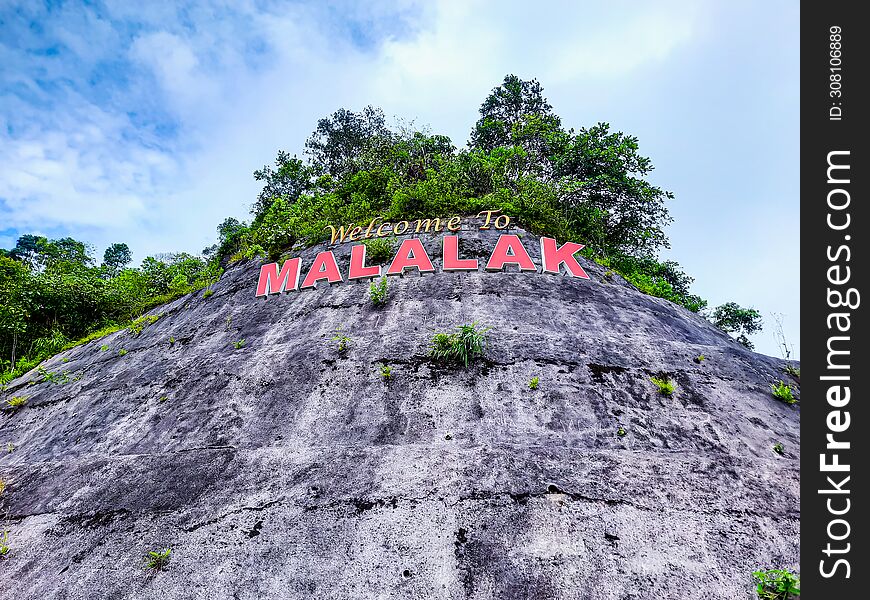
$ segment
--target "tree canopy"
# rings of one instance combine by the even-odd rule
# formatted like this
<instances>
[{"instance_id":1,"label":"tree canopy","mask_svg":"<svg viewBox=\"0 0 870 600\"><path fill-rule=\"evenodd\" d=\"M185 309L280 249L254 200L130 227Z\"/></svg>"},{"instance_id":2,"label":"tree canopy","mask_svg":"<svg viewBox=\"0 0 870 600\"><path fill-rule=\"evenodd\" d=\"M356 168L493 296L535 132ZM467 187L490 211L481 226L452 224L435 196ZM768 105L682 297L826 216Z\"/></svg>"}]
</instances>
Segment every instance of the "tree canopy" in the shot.
<instances>
[{"instance_id":1,"label":"tree canopy","mask_svg":"<svg viewBox=\"0 0 870 600\"><path fill-rule=\"evenodd\" d=\"M263 254L276 257L295 245L306 245L324 241L327 225L352 222L360 225L376 216L396 220L498 209L512 216L523 227L533 232L584 243L586 255L618 271L643 291L675 301L697 312L706 303L688 290L692 281L674 261L658 262L658 253L669 245L665 230L671 219L665 203L674 195L647 181L653 167L651 160L640 154L638 140L603 123L578 129L565 129L537 80L525 81L511 74L483 100L466 148L458 149L447 136L407 127L389 128L381 110L370 106L357 113L342 108L321 120L305 144L305 160L279 150L274 166L267 165L253 174L264 185L252 209L253 219L217 249L220 261Z\"/></svg>"},{"instance_id":2,"label":"tree canopy","mask_svg":"<svg viewBox=\"0 0 870 600\"><path fill-rule=\"evenodd\" d=\"M367 223L376 216L391 221L501 210L527 230L585 244L584 255L621 274L641 291L679 303L693 311L703 310L707 302L690 292L691 279L676 262L659 260L658 253L669 245L664 229L671 222L666 203L673 195L647 181L654 165L640 153L638 139L601 124L566 130L537 82L508 75L484 100L466 146L458 149L449 137L411 126L389 127L382 110L370 106L357 113L343 108L319 120L304 146L304 159L279 150L275 163L253 172L263 186L252 206L250 224L229 216L217 228L217 242L197 256L181 253L146 257L138 268L129 268L133 254L125 242L110 245L97 268L89 245L69 237L57 239L28 234L20 236L12 249L0 251L0 371L4 380L22 372L77 339L125 324L152 306L209 284L230 261L259 256L279 257L287 251L326 240L326 225ZM730 302L716 309L712 321L750 347L748 336L760 329L760 314Z\"/></svg>"}]
</instances>

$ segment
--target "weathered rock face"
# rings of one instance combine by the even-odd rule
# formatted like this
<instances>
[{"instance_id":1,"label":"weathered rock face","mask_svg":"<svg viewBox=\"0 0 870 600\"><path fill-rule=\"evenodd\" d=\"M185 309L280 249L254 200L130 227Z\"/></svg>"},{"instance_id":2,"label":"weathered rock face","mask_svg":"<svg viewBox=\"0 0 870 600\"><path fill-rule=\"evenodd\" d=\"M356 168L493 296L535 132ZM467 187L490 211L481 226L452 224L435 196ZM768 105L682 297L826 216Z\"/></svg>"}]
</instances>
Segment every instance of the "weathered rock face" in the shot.
<instances>
[{"instance_id":1,"label":"weathered rock face","mask_svg":"<svg viewBox=\"0 0 870 600\"><path fill-rule=\"evenodd\" d=\"M410 274L390 280L388 304L378 309L369 302L367 284L355 281L255 300L259 262L229 268L208 298L190 295L151 312L161 317L137 336L123 331L60 354L44 365L49 372L70 372L68 383L43 382L36 371L11 383L6 396L27 395L27 406L0 416L0 444L16 446L0 458L0 474L7 484L0 500L10 551L0 562L0 596L20 600L119 598L449 598L728 599L753 597L751 572L758 567L799 565L799 409L772 398L769 384L787 378L781 361L746 351L703 319L664 300L645 296L593 263L582 262L592 280L519 272ZM473 320L492 327L487 358L466 370L435 364L426 355L433 334ZM463 255L488 256L498 232L463 231ZM170 566L158 573L145 573L142 555L160 548L172 548ZM665 372L678 386L672 398L661 395L649 377ZM338 326L352 339L344 356L330 339ZM423 237L434 259L441 255L438 236ZM532 256L538 259L537 237L521 234ZM349 246L335 250L345 274ZM302 252L304 269L322 247ZM391 365L393 377L382 378L380 364ZM785 445L782 457L771 450L776 441Z\"/></svg>"}]
</instances>

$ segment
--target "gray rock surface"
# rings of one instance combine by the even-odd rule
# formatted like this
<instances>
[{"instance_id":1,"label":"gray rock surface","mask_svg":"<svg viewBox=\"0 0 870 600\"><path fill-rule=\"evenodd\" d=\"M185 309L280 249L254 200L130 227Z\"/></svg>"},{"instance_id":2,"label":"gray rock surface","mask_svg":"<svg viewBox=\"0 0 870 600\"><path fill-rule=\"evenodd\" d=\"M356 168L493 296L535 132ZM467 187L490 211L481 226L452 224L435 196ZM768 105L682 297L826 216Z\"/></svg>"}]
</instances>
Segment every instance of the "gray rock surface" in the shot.
<instances>
[{"instance_id":1,"label":"gray rock surface","mask_svg":"<svg viewBox=\"0 0 870 600\"><path fill-rule=\"evenodd\" d=\"M720 599L753 598L753 569L799 565L799 409L772 398L770 384L788 378L780 360L748 352L704 319L666 301L641 294L596 264L585 262L591 281L534 273L415 273L391 279L387 306L372 307L365 282L349 282L257 300L254 296L260 262L246 262L228 269L207 299L199 292L151 311L160 318L136 336L125 330L60 354L44 364L48 372L69 372L69 383L44 382L36 370L10 384L5 396L28 395L26 407L0 415L0 444L14 443L15 451L0 455L0 510L11 551L0 562L0 597L21 600L119 598L409 598ZM491 327L487 357L467 370L438 365L426 356L433 333L475 320ZM462 252L487 257L498 231L463 231ZM142 568L146 551L171 547L170 565L156 574ZM679 386L673 397L660 396L650 377L664 372ZM353 340L341 356L330 339L338 326ZM537 237L520 232L534 260L539 259ZM423 236L434 260L440 255L440 238ZM350 245L335 249L345 276ZM303 251L303 274L320 247ZM392 379L381 377L380 363L392 366ZM778 440L786 448L782 457L771 450ZM533 375L540 378L539 390L528 389Z\"/></svg>"}]
</instances>

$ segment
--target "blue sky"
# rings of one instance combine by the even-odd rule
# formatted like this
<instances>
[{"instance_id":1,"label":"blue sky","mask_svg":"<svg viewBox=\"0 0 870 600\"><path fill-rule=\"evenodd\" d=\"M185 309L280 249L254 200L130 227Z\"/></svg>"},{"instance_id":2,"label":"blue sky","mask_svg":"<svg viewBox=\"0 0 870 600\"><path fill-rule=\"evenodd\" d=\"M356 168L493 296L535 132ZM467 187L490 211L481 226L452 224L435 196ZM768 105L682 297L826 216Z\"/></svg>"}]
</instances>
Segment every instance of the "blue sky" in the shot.
<instances>
[{"instance_id":1,"label":"blue sky","mask_svg":"<svg viewBox=\"0 0 870 600\"><path fill-rule=\"evenodd\" d=\"M696 280L694 290L715 305L731 300L760 309L767 328L755 338L758 351L780 355L773 332L774 314L782 315L786 337L799 355L799 96L798 1L687 1L681 2L398 2L332 3L232 2L164 3L98 2L2 3L0 23L0 247L11 247L19 233L70 236L92 243L99 254L110 242L127 241L137 260L164 250L197 252L214 241L216 225L226 216L245 218L258 190L252 171L273 160L278 148L297 153L318 119L341 107L357 110L369 103L383 108L388 116L415 121L464 145L484 96L508 73L539 80L566 127L582 127L602 121L639 138L641 151L657 165L652 181L673 192L670 258L679 261Z\"/></svg>"}]
</instances>

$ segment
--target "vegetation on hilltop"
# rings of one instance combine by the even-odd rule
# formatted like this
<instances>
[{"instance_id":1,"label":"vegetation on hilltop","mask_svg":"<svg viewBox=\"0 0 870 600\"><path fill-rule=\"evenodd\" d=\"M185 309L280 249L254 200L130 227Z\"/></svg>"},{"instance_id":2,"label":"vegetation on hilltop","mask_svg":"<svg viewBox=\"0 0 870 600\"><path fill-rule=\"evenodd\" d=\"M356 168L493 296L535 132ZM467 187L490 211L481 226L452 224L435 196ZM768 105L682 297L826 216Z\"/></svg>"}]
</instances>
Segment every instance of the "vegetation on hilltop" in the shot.
<instances>
[{"instance_id":1,"label":"vegetation on hilltop","mask_svg":"<svg viewBox=\"0 0 870 600\"><path fill-rule=\"evenodd\" d=\"M33 368L43 360L74 344L124 327L148 309L214 281L221 274L218 264L187 254L169 254L146 258L139 268L127 268L132 256L126 244L115 244L106 251L102 264L97 266L89 248L83 243L71 238L52 240L40 236L24 235L19 238L15 247L9 251L0 249L0 384Z\"/></svg>"},{"instance_id":2,"label":"vegetation on hilltop","mask_svg":"<svg viewBox=\"0 0 870 600\"><path fill-rule=\"evenodd\" d=\"M644 293L665 298L697 312L707 303L688 289L693 280L674 261L660 261L657 254L669 245L664 229L671 221L665 202L673 195L646 180L654 165L640 154L636 137L612 131L606 122L578 130L566 129L543 94L541 84L510 75L483 101L467 147L459 150L448 137L409 127L389 128L382 111L371 106L358 113L342 109L320 120L305 144L305 160L279 150L274 166L267 165L253 174L264 185L253 205L250 224L229 217L218 226L218 241L199 257L181 253L146 258L139 268L128 268L132 255L126 244L112 244L97 267L87 245L71 238L54 240L32 235L20 236L14 249L0 251L0 384L26 371L65 347L124 327L149 308L214 282L228 261L265 255L276 258L290 248L325 241L327 225L364 224L377 217L392 221L502 210L528 231L585 244L584 254L620 274ZM730 303L719 316L725 330L741 334L741 343L755 330L757 313Z\"/></svg>"}]
</instances>

